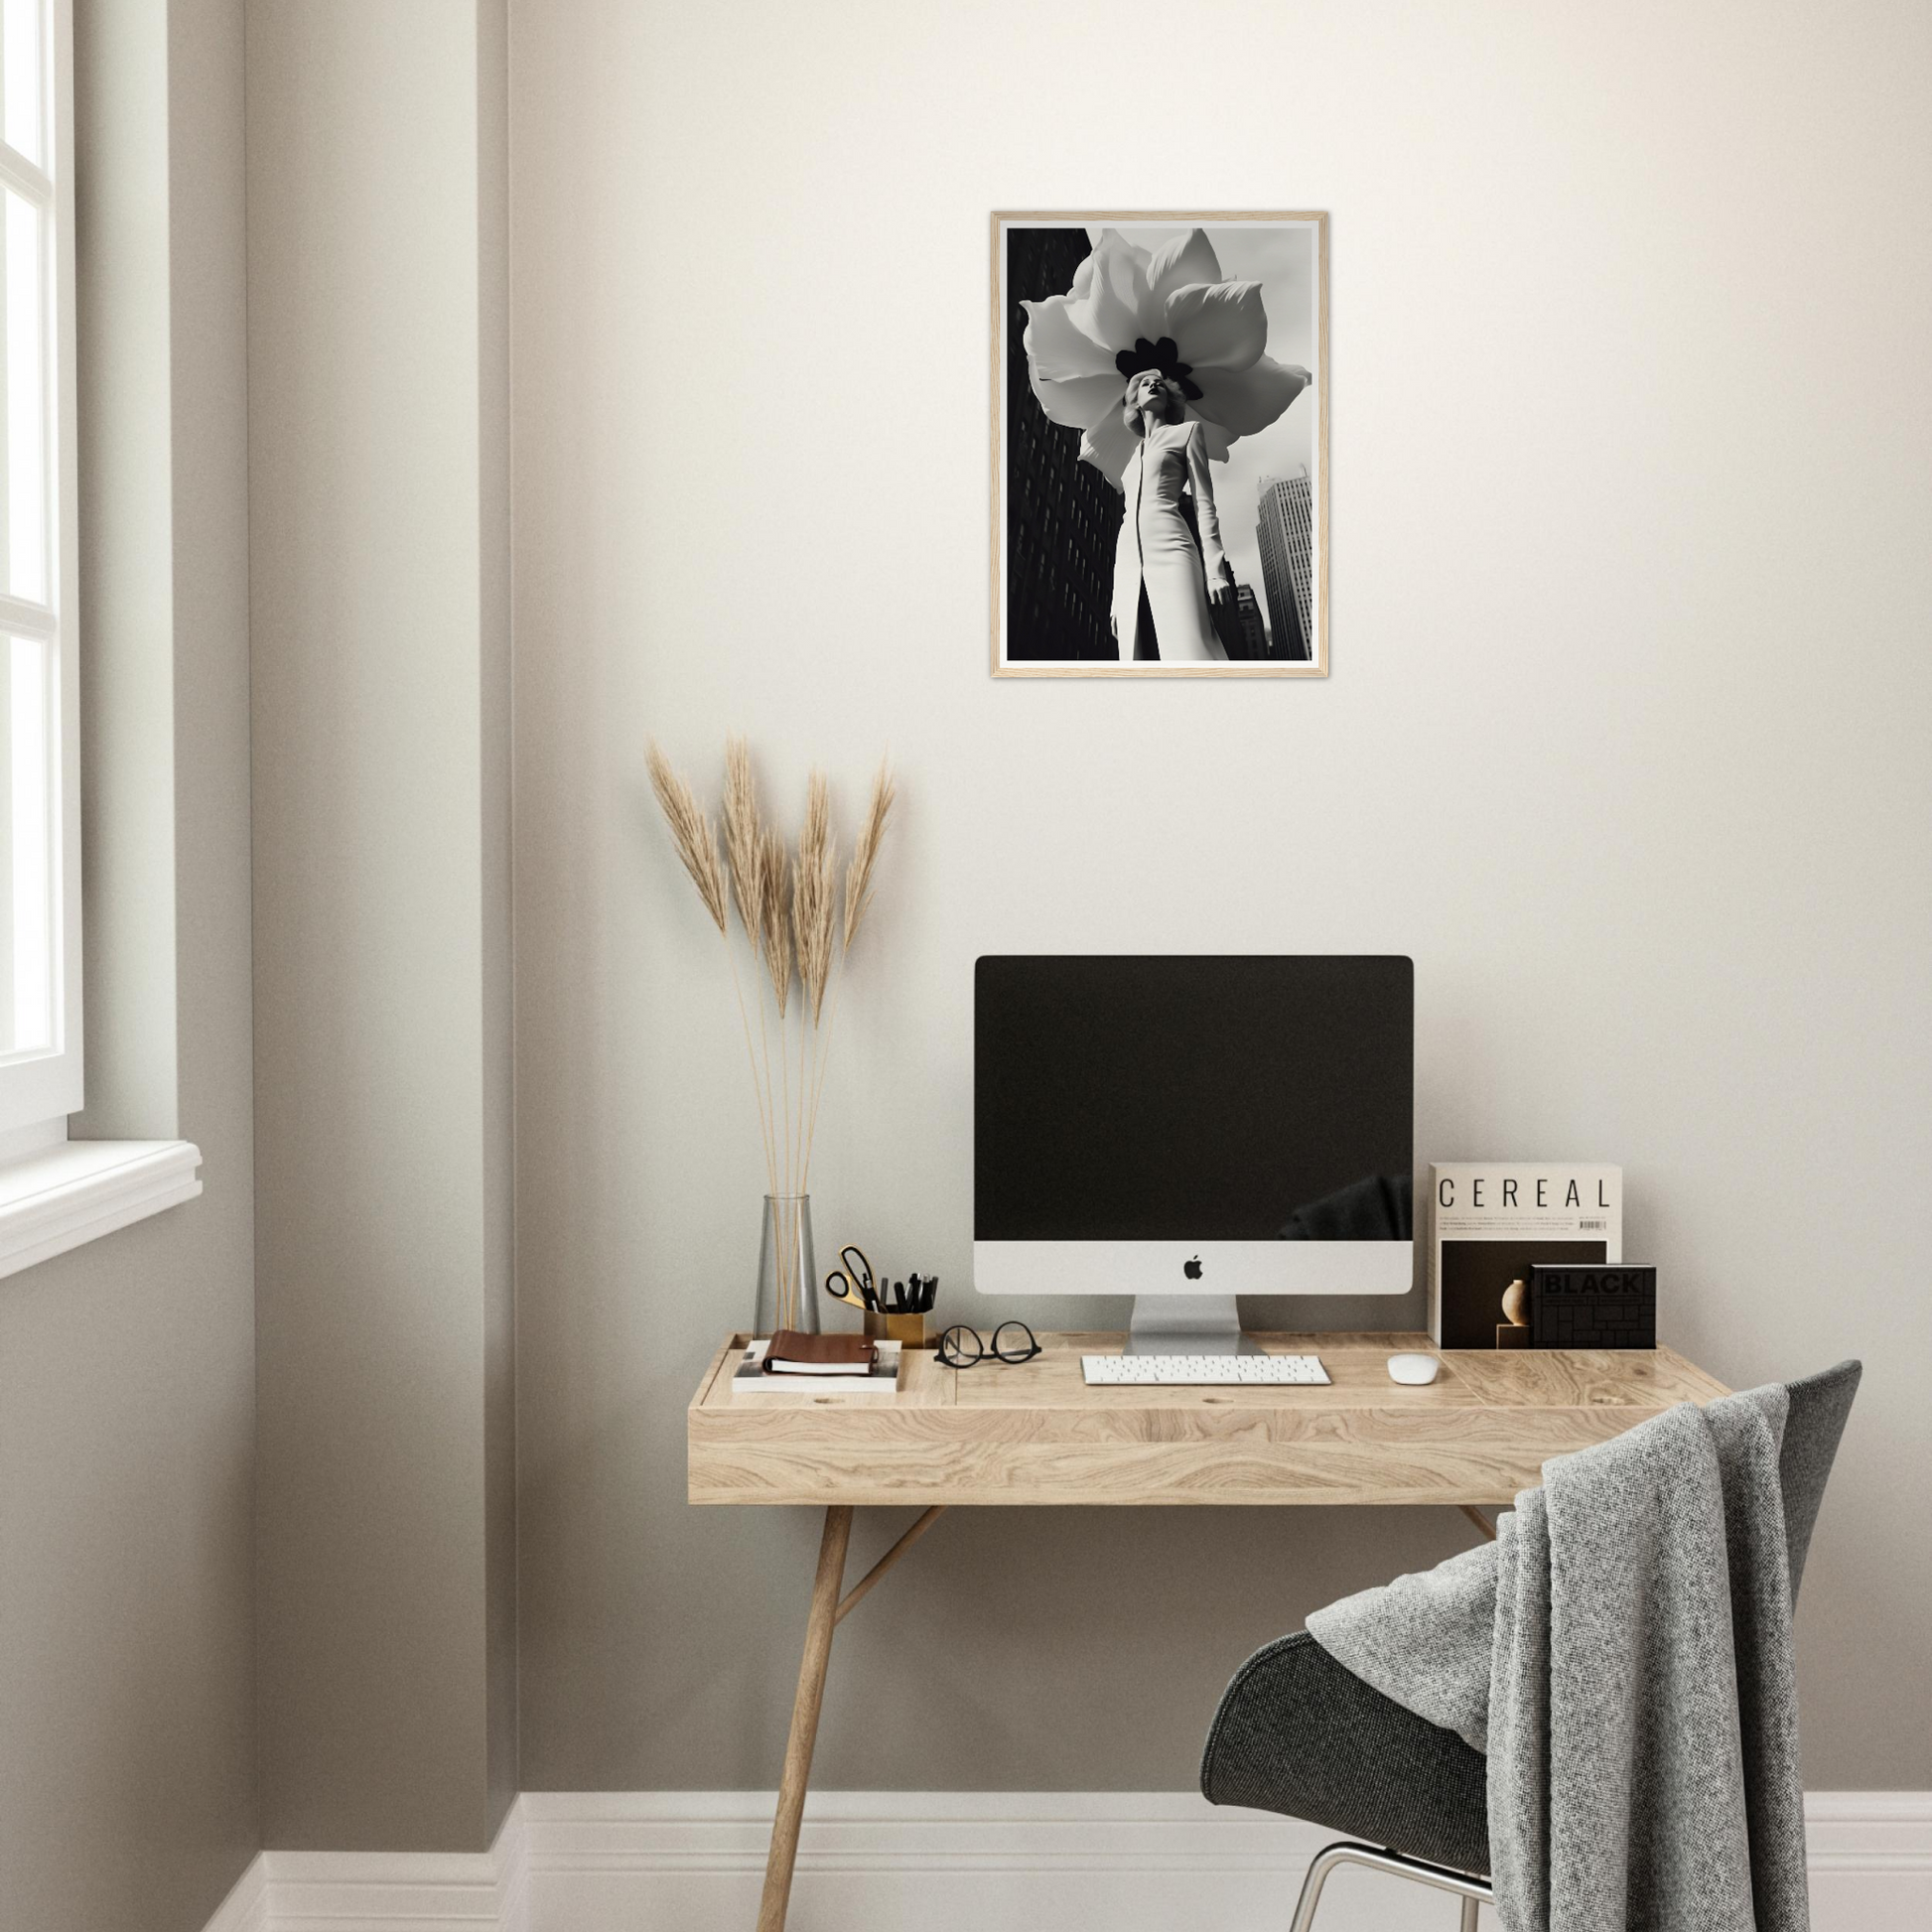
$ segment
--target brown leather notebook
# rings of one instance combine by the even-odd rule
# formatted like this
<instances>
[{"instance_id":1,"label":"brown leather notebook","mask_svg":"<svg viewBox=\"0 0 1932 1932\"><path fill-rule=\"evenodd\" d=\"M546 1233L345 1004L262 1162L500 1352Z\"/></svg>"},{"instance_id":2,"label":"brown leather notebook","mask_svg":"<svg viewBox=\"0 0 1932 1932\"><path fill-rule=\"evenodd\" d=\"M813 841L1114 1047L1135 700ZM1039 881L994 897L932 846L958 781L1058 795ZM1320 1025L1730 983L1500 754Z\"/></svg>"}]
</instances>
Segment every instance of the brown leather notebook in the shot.
<instances>
[{"instance_id":1,"label":"brown leather notebook","mask_svg":"<svg viewBox=\"0 0 1932 1932\"><path fill-rule=\"evenodd\" d=\"M766 1373L810 1375L815 1374L844 1374L872 1368L877 1359L876 1342L862 1334L810 1334L783 1328L772 1335L762 1363Z\"/></svg>"}]
</instances>

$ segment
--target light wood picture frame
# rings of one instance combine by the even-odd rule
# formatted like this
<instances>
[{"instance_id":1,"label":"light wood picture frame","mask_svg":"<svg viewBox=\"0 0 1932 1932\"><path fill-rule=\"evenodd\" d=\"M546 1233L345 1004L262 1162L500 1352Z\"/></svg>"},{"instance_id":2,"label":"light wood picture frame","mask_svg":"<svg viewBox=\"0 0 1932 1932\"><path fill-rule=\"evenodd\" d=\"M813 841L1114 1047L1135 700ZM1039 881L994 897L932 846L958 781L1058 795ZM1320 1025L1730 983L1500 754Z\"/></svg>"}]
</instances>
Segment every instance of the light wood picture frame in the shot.
<instances>
[{"instance_id":1,"label":"light wood picture frame","mask_svg":"<svg viewBox=\"0 0 1932 1932\"><path fill-rule=\"evenodd\" d=\"M991 217L991 667L994 677L1324 677L1329 671L1328 217L1326 212L996 211Z\"/></svg>"}]
</instances>

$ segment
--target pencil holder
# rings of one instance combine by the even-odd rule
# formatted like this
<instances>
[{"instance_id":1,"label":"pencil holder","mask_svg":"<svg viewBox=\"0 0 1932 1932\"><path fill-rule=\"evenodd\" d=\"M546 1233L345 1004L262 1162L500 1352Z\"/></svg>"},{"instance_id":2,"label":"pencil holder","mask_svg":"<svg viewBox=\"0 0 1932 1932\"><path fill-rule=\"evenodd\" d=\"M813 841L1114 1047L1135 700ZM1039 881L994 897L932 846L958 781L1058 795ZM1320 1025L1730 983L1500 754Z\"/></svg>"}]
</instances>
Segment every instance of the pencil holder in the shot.
<instances>
[{"instance_id":1,"label":"pencil holder","mask_svg":"<svg viewBox=\"0 0 1932 1932\"><path fill-rule=\"evenodd\" d=\"M894 1339L910 1348L926 1347L926 1318L924 1313L896 1314L883 1312L867 1312L864 1317L864 1332L873 1339Z\"/></svg>"}]
</instances>

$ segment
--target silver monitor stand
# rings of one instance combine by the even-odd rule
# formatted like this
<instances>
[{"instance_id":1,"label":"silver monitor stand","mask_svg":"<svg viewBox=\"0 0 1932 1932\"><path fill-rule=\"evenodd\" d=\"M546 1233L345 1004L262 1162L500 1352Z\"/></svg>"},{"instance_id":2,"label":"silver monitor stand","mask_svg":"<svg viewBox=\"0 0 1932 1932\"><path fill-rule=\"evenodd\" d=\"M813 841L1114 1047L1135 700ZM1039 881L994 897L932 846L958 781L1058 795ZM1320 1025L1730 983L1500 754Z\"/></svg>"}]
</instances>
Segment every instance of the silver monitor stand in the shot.
<instances>
[{"instance_id":1,"label":"silver monitor stand","mask_svg":"<svg viewBox=\"0 0 1932 1932\"><path fill-rule=\"evenodd\" d=\"M1123 1352L1130 1354L1259 1354L1259 1346L1242 1332L1235 1295L1135 1295L1129 1330Z\"/></svg>"}]
</instances>

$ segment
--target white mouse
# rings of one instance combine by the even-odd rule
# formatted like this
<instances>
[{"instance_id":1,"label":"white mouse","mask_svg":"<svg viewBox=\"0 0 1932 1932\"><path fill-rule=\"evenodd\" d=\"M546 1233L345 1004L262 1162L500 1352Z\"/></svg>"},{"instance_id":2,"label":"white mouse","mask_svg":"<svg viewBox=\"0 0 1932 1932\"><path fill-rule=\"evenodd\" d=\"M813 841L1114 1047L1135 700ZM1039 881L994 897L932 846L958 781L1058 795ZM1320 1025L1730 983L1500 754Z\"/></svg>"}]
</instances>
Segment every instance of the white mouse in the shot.
<instances>
[{"instance_id":1,"label":"white mouse","mask_svg":"<svg viewBox=\"0 0 1932 1932\"><path fill-rule=\"evenodd\" d=\"M1408 1352L1390 1355L1387 1362L1387 1369L1392 1381L1406 1385L1425 1385L1436 1381L1441 1366L1440 1359L1432 1354Z\"/></svg>"}]
</instances>

